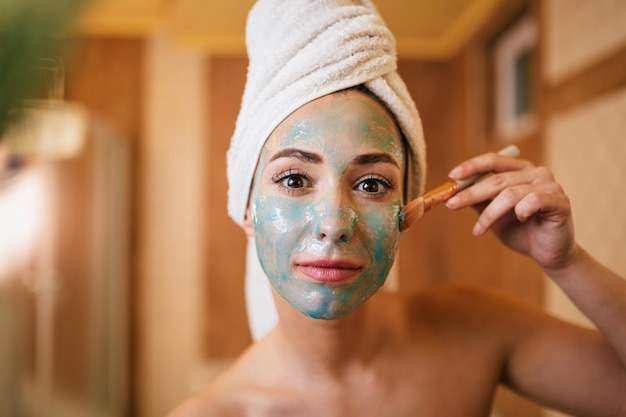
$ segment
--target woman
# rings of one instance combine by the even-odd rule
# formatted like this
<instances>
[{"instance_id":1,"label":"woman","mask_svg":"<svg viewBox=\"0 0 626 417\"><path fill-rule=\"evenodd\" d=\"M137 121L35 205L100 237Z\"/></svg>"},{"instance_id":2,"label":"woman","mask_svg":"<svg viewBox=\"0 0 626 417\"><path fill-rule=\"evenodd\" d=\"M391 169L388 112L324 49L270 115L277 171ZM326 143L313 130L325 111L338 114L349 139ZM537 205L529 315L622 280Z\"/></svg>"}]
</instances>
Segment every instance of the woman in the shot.
<instances>
[{"instance_id":1,"label":"woman","mask_svg":"<svg viewBox=\"0 0 626 417\"><path fill-rule=\"evenodd\" d=\"M417 113L394 69L393 40L371 4L357 5L341 0L323 2L260 0L248 19L249 74L238 124L229 153L229 213L255 241L259 260L271 283L279 319L278 326L244 353L234 366L173 412L171 416L488 416L496 387L501 383L541 403L580 416L626 416L626 283L598 263L575 243L569 201L548 170L525 161L488 153L462 163L450 173L458 180L486 171L495 175L463 191L446 203L453 210L474 206L481 207L474 233L481 234L491 230L508 246L533 258L603 333L572 326L503 295L483 289L463 287L429 289L415 294L391 294L378 291L392 266L400 235L400 211L405 202L422 191L425 153Z\"/></svg>"}]
</instances>

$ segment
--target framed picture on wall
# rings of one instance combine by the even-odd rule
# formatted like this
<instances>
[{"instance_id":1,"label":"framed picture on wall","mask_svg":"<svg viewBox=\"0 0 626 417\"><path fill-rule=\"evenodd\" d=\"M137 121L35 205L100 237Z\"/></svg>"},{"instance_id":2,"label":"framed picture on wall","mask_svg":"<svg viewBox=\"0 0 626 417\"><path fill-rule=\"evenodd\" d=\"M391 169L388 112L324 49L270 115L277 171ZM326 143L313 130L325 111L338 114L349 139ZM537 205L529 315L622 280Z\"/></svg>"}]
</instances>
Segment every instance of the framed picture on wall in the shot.
<instances>
[{"instance_id":1,"label":"framed picture on wall","mask_svg":"<svg viewBox=\"0 0 626 417\"><path fill-rule=\"evenodd\" d=\"M534 95L536 80L533 68L536 55L537 35L537 26L534 20L527 16L519 19L508 28L496 39L493 50L494 77L493 82L494 101L493 130L496 136L503 141L510 142L533 133L537 129L536 110L536 101Z\"/></svg>"}]
</instances>

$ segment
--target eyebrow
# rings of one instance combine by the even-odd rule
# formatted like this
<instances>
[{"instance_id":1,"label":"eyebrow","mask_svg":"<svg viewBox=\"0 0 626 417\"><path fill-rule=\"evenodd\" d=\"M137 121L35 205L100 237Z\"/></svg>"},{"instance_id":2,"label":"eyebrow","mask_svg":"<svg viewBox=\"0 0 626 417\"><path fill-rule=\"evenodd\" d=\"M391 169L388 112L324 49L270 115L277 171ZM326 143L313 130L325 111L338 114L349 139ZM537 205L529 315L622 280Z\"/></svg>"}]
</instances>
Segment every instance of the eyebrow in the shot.
<instances>
[{"instance_id":1,"label":"eyebrow","mask_svg":"<svg viewBox=\"0 0 626 417\"><path fill-rule=\"evenodd\" d=\"M388 163L400 168L398 162L387 153L369 153L365 154L356 156L353 160L353 164L358 165L365 165L377 163Z\"/></svg>"},{"instance_id":2,"label":"eyebrow","mask_svg":"<svg viewBox=\"0 0 626 417\"><path fill-rule=\"evenodd\" d=\"M298 149L292 148L286 148L273 155L270 159L272 161L282 158L295 158L305 162L313 163L318 164L322 163L322 159L319 155L309 152Z\"/></svg>"},{"instance_id":3,"label":"eyebrow","mask_svg":"<svg viewBox=\"0 0 626 417\"><path fill-rule=\"evenodd\" d=\"M286 148L273 155L269 160L272 161L282 158L295 158L305 162L317 164L322 163L322 158L317 154L294 148ZM357 165L367 165L377 163L388 163L397 167L400 168L398 162L388 154L378 152L380 153L369 153L356 156L352 161L352 164Z\"/></svg>"}]
</instances>

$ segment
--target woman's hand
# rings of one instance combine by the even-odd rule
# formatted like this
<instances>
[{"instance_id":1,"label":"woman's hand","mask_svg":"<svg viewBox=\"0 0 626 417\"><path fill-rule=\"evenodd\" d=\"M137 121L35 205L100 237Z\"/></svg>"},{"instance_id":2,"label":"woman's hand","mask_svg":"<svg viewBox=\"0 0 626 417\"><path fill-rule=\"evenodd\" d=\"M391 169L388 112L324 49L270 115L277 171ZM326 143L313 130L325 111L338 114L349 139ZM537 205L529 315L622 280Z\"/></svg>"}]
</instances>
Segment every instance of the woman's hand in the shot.
<instances>
[{"instance_id":1,"label":"woman's hand","mask_svg":"<svg viewBox=\"0 0 626 417\"><path fill-rule=\"evenodd\" d=\"M454 210L472 206L479 212L479 217L473 231L474 235L481 235L491 229L503 243L516 251L530 256L544 269L552 270L562 268L570 263L577 251L574 234L570 203L562 188L555 180L551 172L546 167L537 167L529 161L503 156L491 152L470 159L460 164L450 172L450 177L457 180L464 179L476 174L493 171L492 175L460 192L446 202L447 207Z\"/></svg>"}]
</instances>

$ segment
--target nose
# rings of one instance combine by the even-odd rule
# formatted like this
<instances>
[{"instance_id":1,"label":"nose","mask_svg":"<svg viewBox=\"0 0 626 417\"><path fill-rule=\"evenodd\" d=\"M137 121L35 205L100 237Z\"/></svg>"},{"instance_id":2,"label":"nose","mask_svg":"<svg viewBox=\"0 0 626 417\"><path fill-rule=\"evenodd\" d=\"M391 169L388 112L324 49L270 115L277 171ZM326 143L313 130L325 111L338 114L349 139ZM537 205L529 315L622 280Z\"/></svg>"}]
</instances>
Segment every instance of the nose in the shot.
<instances>
[{"instance_id":1,"label":"nose","mask_svg":"<svg viewBox=\"0 0 626 417\"><path fill-rule=\"evenodd\" d=\"M352 238L356 221L356 212L348 206L343 206L341 207L335 207L334 209L321 211L319 221L316 232L317 239L321 241L334 242L332 243L343 242L347 242Z\"/></svg>"}]
</instances>

